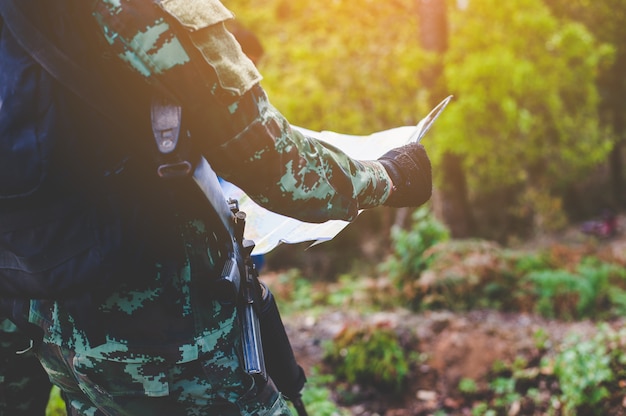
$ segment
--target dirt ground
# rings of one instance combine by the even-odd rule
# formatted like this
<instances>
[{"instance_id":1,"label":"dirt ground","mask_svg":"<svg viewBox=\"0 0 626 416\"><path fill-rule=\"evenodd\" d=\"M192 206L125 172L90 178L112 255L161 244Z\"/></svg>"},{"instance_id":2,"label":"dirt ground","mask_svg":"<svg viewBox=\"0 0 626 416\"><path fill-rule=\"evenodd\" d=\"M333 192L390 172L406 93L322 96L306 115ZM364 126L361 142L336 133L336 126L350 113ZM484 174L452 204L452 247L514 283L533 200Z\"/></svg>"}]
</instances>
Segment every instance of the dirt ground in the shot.
<instances>
[{"instance_id":1,"label":"dirt ground","mask_svg":"<svg viewBox=\"0 0 626 416\"><path fill-rule=\"evenodd\" d=\"M505 313L494 311L473 311L463 314L444 311L419 314L399 310L393 312L375 313L365 316L343 311L331 311L315 317L304 314L288 316L285 321L297 359L309 375L312 367L321 365L323 354L322 341L332 339L344 326L367 322L373 325L382 323L395 329L400 333L412 333L420 340L416 351L424 355L425 361L412 371L410 392L399 398L389 397L373 390L369 391L353 386L352 395L358 397L357 403L349 406L350 414L366 416L382 415L389 416L428 415L438 409L449 408L449 414L470 414L462 406L457 387L461 379L468 378L484 384L489 371L497 360L510 363L518 356L531 358L538 356L534 335L540 330L549 336L550 342L557 344L571 333L589 336L595 332L597 326L591 321L571 322L550 321L537 316Z\"/></svg>"},{"instance_id":2,"label":"dirt ground","mask_svg":"<svg viewBox=\"0 0 626 416\"><path fill-rule=\"evenodd\" d=\"M381 323L396 329L398 333L412 334L419 340L416 349L424 358L421 364L412 370L409 392L402 397L391 398L376 392L353 386L352 396L358 399L347 407L352 415L372 416L376 415L385 416L431 415L435 414L471 415L471 411L458 396L458 382L465 377L483 384L495 361L511 362L515 357L522 356L532 359L539 356L534 335L540 330L555 346L572 332L588 338L596 331L596 323L590 321L568 322L549 320L530 314L517 314L480 310L461 314L444 311L416 314L403 310L362 315L348 310L329 310L315 316L304 313L283 317L298 360L309 375L312 367L322 365L323 341L331 339L346 326L364 322L372 324ZM622 256L626 265L626 228L622 227L619 237L595 243L597 249L615 256ZM582 237L574 229L557 236L543 237L532 244L534 248L558 242L564 244L589 244L589 239ZM626 225L626 218L621 218L621 224ZM447 409L442 414L440 409Z\"/></svg>"}]
</instances>

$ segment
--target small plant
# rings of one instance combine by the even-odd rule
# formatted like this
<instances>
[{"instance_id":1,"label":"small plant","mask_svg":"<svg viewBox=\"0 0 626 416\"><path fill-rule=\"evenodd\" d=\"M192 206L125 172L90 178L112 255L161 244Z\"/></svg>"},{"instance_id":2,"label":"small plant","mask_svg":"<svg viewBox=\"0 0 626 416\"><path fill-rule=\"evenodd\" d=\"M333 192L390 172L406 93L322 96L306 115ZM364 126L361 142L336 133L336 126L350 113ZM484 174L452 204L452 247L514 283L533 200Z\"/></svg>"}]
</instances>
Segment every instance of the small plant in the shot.
<instances>
[{"instance_id":1,"label":"small plant","mask_svg":"<svg viewBox=\"0 0 626 416\"><path fill-rule=\"evenodd\" d=\"M585 406L587 414L603 414L602 407L597 405L610 394L607 385L614 377L611 367L611 357L604 343L604 336L600 334L591 340L582 341L577 337L570 338L562 350L557 356L554 363L554 372L558 378L562 394L561 398L564 404L564 410L566 415L576 415L578 409Z\"/></svg>"},{"instance_id":2,"label":"small plant","mask_svg":"<svg viewBox=\"0 0 626 416\"><path fill-rule=\"evenodd\" d=\"M561 318L572 319L578 317L577 311L577 305L582 297L586 298L590 295L588 286L583 282L574 274L565 270L546 270L532 273L526 278L532 283L536 297L535 311L543 316L550 318Z\"/></svg>"},{"instance_id":3,"label":"small plant","mask_svg":"<svg viewBox=\"0 0 626 416\"><path fill-rule=\"evenodd\" d=\"M331 390L328 386L335 381L333 375L322 375L317 368L313 368L311 374L307 375L307 382L302 398L308 413L312 415L327 416L349 416L348 412L338 407L331 398Z\"/></svg>"},{"instance_id":4,"label":"small plant","mask_svg":"<svg viewBox=\"0 0 626 416\"><path fill-rule=\"evenodd\" d=\"M520 394L516 392L515 388L516 386L516 378L511 378L499 377L492 381L490 386L495 394L494 403L495 407L500 408L507 408L520 399Z\"/></svg>"},{"instance_id":5,"label":"small plant","mask_svg":"<svg viewBox=\"0 0 626 416\"><path fill-rule=\"evenodd\" d=\"M612 299L618 300L617 294L621 293L618 287L615 292L611 283L612 277L621 273L616 266L601 262L595 258L589 257L584 259L577 265L575 273L562 269L536 271L529 273L525 280L531 283L536 297L535 311L548 318L577 319L587 317L598 317L600 313L605 313L611 309L610 304ZM612 297L611 292L617 293Z\"/></svg>"},{"instance_id":6,"label":"small plant","mask_svg":"<svg viewBox=\"0 0 626 416\"><path fill-rule=\"evenodd\" d=\"M368 385L395 392L400 392L405 385L410 366L410 357L400 343L398 336L392 328L384 325L369 326L348 325L337 335L333 341L326 344L325 359L333 367L335 374L351 383L358 383Z\"/></svg>"},{"instance_id":7,"label":"small plant","mask_svg":"<svg viewBox=\"0 0 626 416\"><path fill-rule=\"evenodd\" d=\"M546 350L550 345L550 340L548 332L542 328L538 328L533 334L533 339L535 347L540 351Z\"/></svg>"},{"instance_id":8,"label":"small plant","mask_svg":"<svg viewBox=\"0 0 626 416\"><path fill-rule=\"evenodd\" d=\"M496 411L490 409L488 403L482 402L479 402L475 403L472 409L472 416L495 416L497 415Z\"/></svg>"},{"instance_id":9,"label":"small plant","mask_svg":"<svg viewBox=\"0 0 626 416\"><path fill-rule=\"evenodd\" d=\"M471 396L478 392L478 387L476 383L473 379L467 378L462 378L459 383L458 388L459 391L463 394L467 396Z\"/></svg>"},{"instance_id":10,"label":"small plant","mask_svg":"<svg viewBox=\"0 0 626 416\"><path fill-rule=\"evenodd\" d=\"M299 270L295 269L291 269L279 275L277 281L270 284L270 288L282 313L286 315L299 311L307 311L311 312L320 302L320 292L315 290L313 283L303 276ZM263 280L263 275L260 279Z\"/></svg>"},{"instance_id":11,"label":"small plant","mask_svg":"<svg viewBox=\"0 0 626 416\"><path fill-rule=\"evenodd\" d=\"M512 299L513 290L517 281L511 278L510 265L507 252L496 243L475 239L441 242L427 250L425 254L429 261L428 269L424 271L418 279L407 284L414 288L414 297L423 309L437 309L444 308L454 310L469 310L477 307L510 308L514 303Z\"/></svg>"},{"instance_id":12,"label":"small plant","mask_svg":"<svg viewBox=\"0 0 626 416\"><path fill-rule=\"evenodd\" d=\"M415 295L413 288L413 283L428 266L430 259L425 254L427 250L442 241L447 241L450 237L448 229L434 217L425 206L412 213L412 224L409 230L394 227L391 234L393 245L393 254L381 267L382 271L388 273L391 278L401 290L405 291L405 297L412 302Z\"/></svg>"},{"instance_id":13,"label":"small plant","mask_svg":"<svg viewBox=\"0 0 626 416\"><path fill-rule=\"evenodd\" d=\"M551 268L549 256L544 252L538 253L527 253L519 256L515 261L515 270L520 273L527 274L536 271L546 270Z\"/></svg>"}]
</instances>

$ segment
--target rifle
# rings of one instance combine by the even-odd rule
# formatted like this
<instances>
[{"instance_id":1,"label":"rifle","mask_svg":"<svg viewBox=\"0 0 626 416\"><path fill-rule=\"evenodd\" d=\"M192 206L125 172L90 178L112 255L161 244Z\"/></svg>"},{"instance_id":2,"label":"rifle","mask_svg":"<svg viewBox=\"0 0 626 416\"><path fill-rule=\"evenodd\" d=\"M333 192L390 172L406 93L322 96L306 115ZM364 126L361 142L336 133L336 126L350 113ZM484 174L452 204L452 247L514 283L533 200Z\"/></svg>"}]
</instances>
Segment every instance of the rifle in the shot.
<instances>
[{"instance_id":1,"label":"rifle","mask_svg":"<svg viewBox=\"0 0 626 416\"><path fill-rule=\"evenodd\" d=\"M240 259L238 264L243 265L242 280L238 272L232 274L230 266L224 268L220 281L225 285L234 288L225 292L231 294L236 291L235 286L239 284L240 299L239 304L242 329L242 339L245 371L254 377L259 385L266 383L268 374L279 390L293 405L299 416L308 416L301 395L301 391L306 381L306 377L302 368L297 362L273 295L267 286L259 280L259 276L251 256L254 246L254 241L243 238L247 213L240 211L236 200L228 200L231 221L227 215L224 221L233 237L237 254L232 257ZM215 199L215 195L223 194L216 175L203 157L194 172L193 178L210 202L224 206L225 197ZM215 210L226 214L225 208Z\"/></svg>"},{"instance_id":2,"label":"rifle","mask_svg":"<svg viewBox=\"0 0 626 416\"><path fill-rule=\"evenodd\" d=\"M291 401L300 416L308 416L301 398L301 391L306 381L306 377L302 368L297 363L276 304L272 294L267 286L260 282L258 272L251 257L255 245L253 241L244 238L246 219L246 213L239 210L238 200L227 200L216 175L204 157L200 157L192 176L194 180L214 210L219 216L233 243L230 258L226 262L221 275L217 282L221 290L216 291L223 301L230 302L238 299L242 330L242 339L245 371L256 379L258 385L264 385L268 379L268 375L287 399ZM181 151L177 154L172 151L164 152L160 149L185 149L185 141L179 141L181 127L181 107L164 97L160 96L153 99L151 112L154 137L157 143L157 147L167 158L156 170L163 178L172 178L189 175L192 164L182 156L187 152Z\"/></svg>"},{"instance_id":3,"label":"rifle","mask_svg":"<svg viewBox=\"0 0 626 416\"><path fill-rule=\"evenodd\" d=\"M306 377L302 368L297 363L274 297L268 287L259 280L259 274L251 257L251 253L255 246L252 240L243 239L243 229L245 225L246 214L238 209L237 200L229 200L235 216L238 232L236 236L240 245L243 249L245 269L242 292L243 340L244 359L246 371L262 381L266 380L267 374L266 369L279 390L293 405L299 416L308 416L301 396L301 391L306 381Z\"/></svg>"}]
</instances>

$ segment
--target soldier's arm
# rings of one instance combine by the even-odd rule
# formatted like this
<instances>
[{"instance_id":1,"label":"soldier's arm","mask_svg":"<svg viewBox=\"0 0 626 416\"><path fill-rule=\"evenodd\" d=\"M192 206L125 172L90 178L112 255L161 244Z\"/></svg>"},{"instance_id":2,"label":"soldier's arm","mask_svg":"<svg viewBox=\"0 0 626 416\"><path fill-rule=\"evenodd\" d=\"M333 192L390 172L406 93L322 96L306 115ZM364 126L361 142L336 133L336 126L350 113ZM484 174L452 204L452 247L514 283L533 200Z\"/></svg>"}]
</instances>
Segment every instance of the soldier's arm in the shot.
<instances>
[{"instance_id":1,"label":"soldier's arm","mask_svg":"<svg viewBox=\"0 0 626 416\"><path fill-rule=\"evenodd\" d=\"M182 104L193 135L201 151L220 175L238 185L260 204L274 211L308 221L323 221L329 219L354 219L359 209L380 205L388 198L391 186L389 177L380 163L375 161L358 161L350 158L341 151L291 129L289 123L269 102L259 83L261 78L254 66L242 52L234 37L225 29L224 22L233 16L216 0L163 0L160 8L147 0L137 0L128 2L100 1L93 11L110 44L120 58L149 81L174 93Z\"/></svg>"}]
</instances>

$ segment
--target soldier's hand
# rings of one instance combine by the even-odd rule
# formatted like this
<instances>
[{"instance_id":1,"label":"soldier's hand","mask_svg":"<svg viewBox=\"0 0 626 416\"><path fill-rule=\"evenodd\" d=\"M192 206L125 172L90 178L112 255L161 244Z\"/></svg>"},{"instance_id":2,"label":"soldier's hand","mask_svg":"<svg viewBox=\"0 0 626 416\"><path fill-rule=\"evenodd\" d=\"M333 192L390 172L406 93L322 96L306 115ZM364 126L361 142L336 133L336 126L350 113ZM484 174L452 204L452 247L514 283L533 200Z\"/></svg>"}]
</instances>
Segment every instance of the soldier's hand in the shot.
<instances>
[{"instance_id":1,"label":"soldier's hand","mask_svg":"<svg viewBox=\"0 0 626 416\"><path fill-rule=\"evenodd\" d=\"M432 192L432 177L431 164L427 154L423 146L417 143L412 143L390 150L378 159L378 160L385 168L393 183L393 187L389 198L385 201L384 205L394 207L404 207L406 206L415 207L423 204L430 199Z\"/></svg>"}]
</instances>

